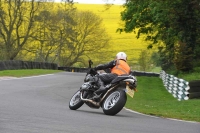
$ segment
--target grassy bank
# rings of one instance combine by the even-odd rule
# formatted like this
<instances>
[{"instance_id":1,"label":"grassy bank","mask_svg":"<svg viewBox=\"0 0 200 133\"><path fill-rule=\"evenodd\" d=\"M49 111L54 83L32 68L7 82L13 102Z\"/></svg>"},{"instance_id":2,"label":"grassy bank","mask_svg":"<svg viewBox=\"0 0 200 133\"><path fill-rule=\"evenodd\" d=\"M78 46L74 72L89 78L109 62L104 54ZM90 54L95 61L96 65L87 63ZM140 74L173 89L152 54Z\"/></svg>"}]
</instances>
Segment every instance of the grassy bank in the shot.
<instances>
[{"instance_id":1,"label":"grassy bank","mask_svg":"<svg viewBox=\"0 0 200 133\"><path fill-rule=\"evenodd\" d=\"M53 73L60 72L60 70L56 70L42 69L26 69L22 70L6 70L0 71L0 76L6 76L17 77L32 76L38 75L49 74Z\"/></svg>"},{"instance_id":2,"label":"grassy bank","mask_svg":"<svg viewBox=\"0 0 200 133\"><path fill-rule=\"evenodd\" d=\"M200 99L191 100L183 101L179 101L173 97L170 93L169 94L163 85L163 84L161 79L156 77L137 77L138 81L138 92L136 92L134 97L133 99L129 97L126 106L127 108L146 114L153 115L163 117L174 118L183 120L196 121L200 122L200 109L199 107L200 103Z\"/></svg>"},{"instance_id":3,"label":"grassy bank","mask_svg":"<svg viewBox=\"0 0 200 133\"><path fill-rule=\"evenodd\" d=\"M167 72L167 73L175 76L179 78L181 78L187 81L198 80L200 79L200 67L195 67L193 68L194 70L188 73L187 72L183 72L171 71Z\"/></svg>"}]
</instances>

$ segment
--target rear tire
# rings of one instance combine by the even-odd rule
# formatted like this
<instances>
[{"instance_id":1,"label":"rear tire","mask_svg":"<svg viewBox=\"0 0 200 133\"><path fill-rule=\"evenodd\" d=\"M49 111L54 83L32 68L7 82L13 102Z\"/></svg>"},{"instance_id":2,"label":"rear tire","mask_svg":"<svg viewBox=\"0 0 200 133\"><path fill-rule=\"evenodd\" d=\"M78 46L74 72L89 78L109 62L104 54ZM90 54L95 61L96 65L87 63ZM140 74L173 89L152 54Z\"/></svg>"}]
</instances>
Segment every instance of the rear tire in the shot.
<instances>
[{"instance_id":1,"label":"rear tire","mask_svg":"<svg viewBox=\"0 0 200 133\"><path fill-rule=\"evenodd\" d=\"M115 115L122 110L122 109L126 103L127 99L127 96L124 90L116 90L112 92L104 101L102 106L103 110L103 112L107 115Z\"/></svg>"},{"instance_id":2,"label":"rear tire","mask_svg":"<svg viewBox=\"0 0 200 133\"><path fill-rule=\"evenodd\" d=\"M80 90L78 90L72 97L69 103L69 108L72 110L76 110L81 107L84 103L81 99L80 94L81 96Z\"/></svg>"}]
</instances>

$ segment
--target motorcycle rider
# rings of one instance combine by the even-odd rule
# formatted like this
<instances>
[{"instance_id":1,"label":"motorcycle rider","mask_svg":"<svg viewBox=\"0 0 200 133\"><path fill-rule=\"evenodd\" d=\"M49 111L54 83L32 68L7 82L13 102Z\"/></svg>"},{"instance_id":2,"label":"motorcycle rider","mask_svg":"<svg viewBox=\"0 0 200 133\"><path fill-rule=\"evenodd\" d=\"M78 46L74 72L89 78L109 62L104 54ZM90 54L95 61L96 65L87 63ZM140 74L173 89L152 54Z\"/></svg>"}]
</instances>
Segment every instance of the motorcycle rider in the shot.
<instances>
[{"instance_id":1,"label":"motorcycle rider","mask_svg":"<svg viewBox=\"0 0 200 133\"><path fill-rule=\"evenodd\" d=\"M106 89L105 84L108 84L109 83L119 75L129 75L131 71L130 67L127 63L126 60L127 62L127 55L123 52L119 52L118 54L117 52L116 59L111 61L110 62L105 64L101 64L97 66L90 70L94 71L108 69L108 68L112 71L109 73L99 75L98 81L99 87L100 85L99 89L94 92L95 96L92 98L97 99L98 99L102 93L106 92L107 91L107 87Z\"/></svg>"}]
</instances>

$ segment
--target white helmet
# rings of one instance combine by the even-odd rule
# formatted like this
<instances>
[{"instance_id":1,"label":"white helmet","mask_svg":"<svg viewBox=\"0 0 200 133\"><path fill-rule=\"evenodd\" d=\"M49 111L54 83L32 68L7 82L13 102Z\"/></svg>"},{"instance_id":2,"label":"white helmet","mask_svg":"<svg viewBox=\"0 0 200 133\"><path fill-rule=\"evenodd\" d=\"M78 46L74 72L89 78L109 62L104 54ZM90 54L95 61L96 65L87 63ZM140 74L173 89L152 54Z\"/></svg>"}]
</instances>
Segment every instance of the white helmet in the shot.
<instances>
[{"instance_id":1,"label":"white helmet","mask_svg":"<svg viewBox=\"0 0 200 133\"><path fill-rule=\"evenodd\" d=\"M126 61L127 59L127 55L123 52L119 52L118 54L117 52L116 59L122 59Z\"/></svg>"}]
</instances>

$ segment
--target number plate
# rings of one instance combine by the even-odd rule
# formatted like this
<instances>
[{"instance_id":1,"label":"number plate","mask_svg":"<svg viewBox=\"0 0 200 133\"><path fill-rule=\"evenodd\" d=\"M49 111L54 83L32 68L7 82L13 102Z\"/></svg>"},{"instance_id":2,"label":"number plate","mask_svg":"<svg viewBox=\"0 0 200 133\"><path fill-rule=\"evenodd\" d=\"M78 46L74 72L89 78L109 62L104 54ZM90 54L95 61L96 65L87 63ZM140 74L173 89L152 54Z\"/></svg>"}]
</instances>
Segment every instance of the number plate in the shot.
<instances>
[{"instance_id":1,"label":"number plate","mask_svg":"<svg viewBox=\"0 0 200 133\"><path fill-rule=\"evenodd\" d=\"M134 90L131 90L127 84L126 86L126 92L129 96L133 98L134 94Z\"/></svg>"}]
</instances>

